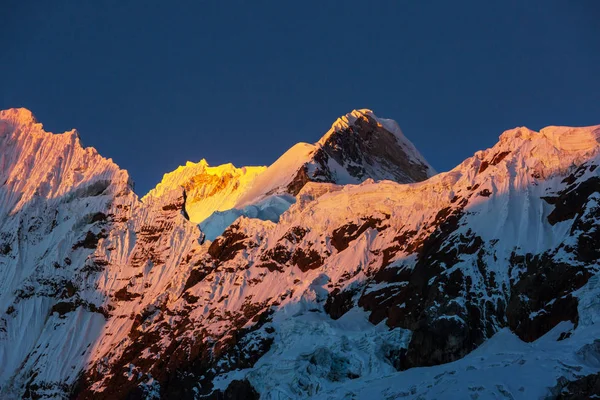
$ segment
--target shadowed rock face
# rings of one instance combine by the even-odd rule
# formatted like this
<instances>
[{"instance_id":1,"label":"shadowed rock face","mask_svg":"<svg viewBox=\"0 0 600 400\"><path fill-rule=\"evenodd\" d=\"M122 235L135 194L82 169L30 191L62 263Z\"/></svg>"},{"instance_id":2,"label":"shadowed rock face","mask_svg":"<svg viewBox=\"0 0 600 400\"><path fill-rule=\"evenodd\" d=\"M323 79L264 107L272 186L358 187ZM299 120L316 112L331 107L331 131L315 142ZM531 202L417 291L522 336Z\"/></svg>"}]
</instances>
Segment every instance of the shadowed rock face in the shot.
<instances>
[{"instance_id":1,"label":"shadowed rock face","mask_svg":"<svg viewBox=\"0 0 600 400\"><path fill-rule=\"evenodd\" d=\"M311 176L310 178L306 170L308 169L305 164L298 172L292 181L288 184L286 189L289 194L296 196L306 184L311 181ZM332 178L329 176L322 178L316 178L313 174L312 181L323 182L332 182Z\"/></svg>"}]
</instances>

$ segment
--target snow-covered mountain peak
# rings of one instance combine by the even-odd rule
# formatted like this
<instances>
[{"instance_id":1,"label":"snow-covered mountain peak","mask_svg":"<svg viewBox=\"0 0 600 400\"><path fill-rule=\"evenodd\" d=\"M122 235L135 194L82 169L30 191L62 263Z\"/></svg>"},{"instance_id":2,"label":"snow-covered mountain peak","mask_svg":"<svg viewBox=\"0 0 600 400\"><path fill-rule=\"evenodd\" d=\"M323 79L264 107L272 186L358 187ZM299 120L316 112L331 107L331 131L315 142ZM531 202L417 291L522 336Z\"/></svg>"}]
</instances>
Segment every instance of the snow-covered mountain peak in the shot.
<instances>
[{"instance_id":1,"label":"snow-covered mountain peak","mask_svg":"<svg viewBox=\"0 0 600 400\"><path fill-rule=\"evenodd\" d=\"M371 109L356 109L340 117L333 123L329 131L317 142L324 145L334 132L341 132L346 130L351 127L360 127L360 124L356 121L361 121L367 123L371 122L371 124L379 128L382 128L393 134L402 145L411 149L409 156L411 156L418 152L414 146L404 135L396 120L377 117ZM414 160L424 162L423 157L419 155Z\"/></svg>"},{"instance_id":2,"label":"snow-covered mountain peak","mask_svg":"<svg viewBox=\"0 0 600 400\"><path fill-rule=\"evenodd\" d=\"M143 202L168 201L174 191L177 197L183 188L186 196L185 209L190 220L195 223L201 222L215 211L221 211L231 209L250 186L257 176L267 168L262 166L251 166L238 168L230 163L212 167L203 159L197 163L189 162L173 171L164 175L162 181L142 198Z\"/></svg>"},{"instance_id":3,"label":"snow-covered mountain peak","mask_svg":"<svg viewBox=\"0 0 600 400\"><path fill-rule=\"evenodd\" d=\"M262 190L262 194L284 191L295 195L307 181L328 182L341 184L358 183L370 178L377 180L394 180L401 183L421 181L435 174L433 169L415 147L403 134L395 120L379 118L370 109L358 109L344 115L336 120L318 142L313 145L305 143L298 143L281 156L257 182L252 189L252 193L248 193L239 204L247 204L261 195L257 192ZM259 185L259 181L264 181L264 185Z\"/></svg>"},{"instance_id":4,"label":"snow-covered mountain peak","mask_svg":"<svg viewBox=\"0 0 600 400\"><path fill-rule=\"evenodd\" d=\"M539 133L543 135L558 148L563 151L571 152L578 151L597 151L600 143L600 125L585 127L576 127L550 126L542 129Z\"/></svg>"},{"instance_id":5,"label":"snow-covered mountain peak","mask_svg":"<svg viewBox=\"0 0 600 400\"><path fill-rule=\"evenodd\" d=\"M351 112L337 119L332 126L316 144L336 162L345 169L356 183L370 177L377 180L387 179L405 183L420 181L434 175L435 171L410 141L406 137L398 125L394 120L377 117L370 109L359 109Z\"/></svg>"},{"instance_id":6,"label":"snow-covered mountain peak","mask_svg":"<svg viewBox=\"0 0 600 400\"><path fill-rule=\"evenodd\" d=\"M39 140L49 137L56 142L63 142L68 145L75 143L85 151L94 154L98 154L95 148L92 147L84 148L81 143L79 134L77 130L73 129L60 133L54 133L45 131L42 123L38 122L35 116L29 109L21 107L22 108L13 108L4 110L0 110L0 137L12 136L15 140L26 140L25 136L31 136Z\"/></svg>"},{"instance_id":7,"label":"snow-covered mountain peak","mask_svg":"<svg viewBox=\"0 0 600 400\"><path fill-rule=\"evenodd\" d=\"M366 109L355 110L340 117L333 123L330 130L321 140L326 139L329 133L333 131L340 131L348 128L354 124L357 119L362 118L373 117L374 115L372 110Z\"/></svg>"},{"instance_id":8,"label":"snow-covered mountain peak","mask_svg":"<svg viewBox=\"0 0 600 400\"><path fill-rule=\"evenodd\" d=\"M80 196L86 193L119 193L131 190L132 184L127 171L120 169L112 160L100 156L94 148L82 146L77 133L74 129L61 134L55 134L44 131L41 123L37 123L32 113L25 108L0 111L0 166L0 180L5 183L0 194L0 208L5 212L15 212L31 202L55 199L59 201L66 201L74 196Z\"/></svg>"},{"instance_id":9,"label":"snow-covered mountain peak","mask_svg":"<svg viewBox=\"0 0 600 400\"><path fill-rule=\"evenodd\" d=\"M548 126L538 132L524 127L515 128L504 132L496 145L489 149L476 153L475 157L482 160L484 170L489 165L496 165L506 158L505 162L511 160L517 171L526 167L537 170L535 174L539 173L543 176L559 172L575 164L579 164L600 153L600 126L578 127Z\"/></svg>"},{"instance_id":10,"label":"snow-covered mountain peak","mask_svg":"<svg viewBox=\"0 0 600 400\"><path fill-rule=\"evenodd\" d=\"M558 150L569 152L586 150L595 151L600 143L600 125L595 126L579 127L553 126L548 126L543 128L538 132L525 127L519 127L506 131L500 135L499 145L515 147L526 141L546 141Z\"/></svg>"},{"instance_id":11,"label":"snow-covered mountain peak","mask_svg":"<svg viewBox=\"0 0 600 400\"><path fill-rule=\"evenodd\" d=\"M5 110L0 110L0 120L11 123L15 125L24 125L37 124L38 122L34 115L29 109L25 108L12 108Z\"/></svg>"},{"instance_id":12,"label":"snow-covered mountain peak","mask_svg":"<svg viewBox=\"0 0 600 400\"><path fill-rule=\"evenodd\" d=\"M332 125L329 131L320 139L318 143L324 144L334 132L341 132L353 126L358 126L357 121L361 120L367 122L370 120L375 122L376 125L384 128L395 135L400 140L406 140L399 126L395 120L391 119L378 118L371 109L356 109L338 118Z\"/></svg>"}]
</instances>

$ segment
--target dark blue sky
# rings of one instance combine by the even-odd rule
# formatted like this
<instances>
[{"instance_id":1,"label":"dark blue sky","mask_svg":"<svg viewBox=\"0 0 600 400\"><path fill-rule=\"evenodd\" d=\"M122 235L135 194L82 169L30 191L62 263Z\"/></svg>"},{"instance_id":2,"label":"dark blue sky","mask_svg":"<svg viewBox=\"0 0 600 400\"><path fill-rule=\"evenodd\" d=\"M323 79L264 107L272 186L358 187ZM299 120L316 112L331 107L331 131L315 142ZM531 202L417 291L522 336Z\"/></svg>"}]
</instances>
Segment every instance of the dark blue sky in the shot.
<instances>
[{"instance_id":1,"label":"dark blue sky","mask_svg":"<svg viewBox=\"0 0 600 400\"><path fill-rule=\"evenodd\" d=\"M0 12L1 77L0 108L23 106L31 109L48 130L58 132L77 127L85 145L93 146L129 171L142 195L166 173L188 160L206 159L212 164L230 162L239 165L269 164L296 141L316 142L336 118L354 108L372 108L378 116L393 118L438 171L448 170L476 151L493 145L503 130L522 125L537 129L547 125L600 125L600 1L440 1L252 2L218 1L168 2L4 1Z\"/></svg>"}]
</instances>

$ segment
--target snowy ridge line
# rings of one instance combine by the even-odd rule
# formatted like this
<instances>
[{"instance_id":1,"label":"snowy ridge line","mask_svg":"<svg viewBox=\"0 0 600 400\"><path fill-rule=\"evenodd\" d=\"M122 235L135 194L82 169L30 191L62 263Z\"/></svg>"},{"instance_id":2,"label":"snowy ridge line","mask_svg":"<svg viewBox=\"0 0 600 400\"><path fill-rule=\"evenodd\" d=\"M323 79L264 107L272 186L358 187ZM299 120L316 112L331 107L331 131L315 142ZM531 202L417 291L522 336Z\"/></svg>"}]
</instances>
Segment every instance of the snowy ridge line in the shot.
<instances>
[{"instance_id":1,"label":"snowy ridge line","mask_svg":"<svg viewBox=\"0 0 600 400\"><path fill-rule=\"evenodd\" d=\"M201 223L212 232L219 234L225 229L222 223L240 215L257 215L256 208L269 215L268 219L274 222L285 209L280 206L265 209L266 199L272 196L296 195L303 185L311 181L343 184L358 183L369 178L377 180L387 179L410 182L427 178L435 172L410 141L405 137L395 121L378 118L369 110L355 110L334 123L331 129L315 144L299 143L293 146L269 167L243 167L239 169L230 164L210 168L204 159L197 163L189 162L164 176L162 181L141 200L146 201L163 196L170 191L185 188L188 199L184 207L192 222ZM379 142L381 148L367 158L352 159L349 155L366 151L358 145L365 140L372 140L375 147ZM399 167L410 169L413 164L423 169L407 176L390 172L399 169L398 162L405 163ZM395 149L396 153L390 155L388 147ZM209 216L212 221L205 221Z\"/></svg>"}]
</instances>

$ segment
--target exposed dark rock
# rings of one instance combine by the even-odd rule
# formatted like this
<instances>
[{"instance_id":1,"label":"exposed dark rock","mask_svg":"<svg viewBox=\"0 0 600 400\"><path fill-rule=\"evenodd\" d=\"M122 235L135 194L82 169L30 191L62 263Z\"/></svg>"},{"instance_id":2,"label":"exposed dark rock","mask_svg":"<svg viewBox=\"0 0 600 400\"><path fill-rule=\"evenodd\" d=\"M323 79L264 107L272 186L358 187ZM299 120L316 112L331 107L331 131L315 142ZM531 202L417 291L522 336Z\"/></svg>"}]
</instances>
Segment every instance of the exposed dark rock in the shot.
<instances>
[{"instance_id":1,"label":"exposed dark rock","mask_svg":"<svg viewBox=\"0 0 600 400\"><path fill-rule=\"evenodd\" d=\"M72 302L59 302L54 305L51 310L50 313L52 313L56 312L61 316L69 312L73 311L79 306Z\"/></svg>"},{"instance_id":2,"label":"exposed dark rock","mask_svg":"<svg viewBox=\"0 0 600 400\"><path fill-rule=\"evenodd\" d=\"M80 299L76 299L72 301L62 301L57 303L51 308L50 313L51 314L55 312L61 317L68 313L76 310L80 305L84 309L90 312L102 314L106 319L110 318L109 310L102 307L99 307L92 303L87 302Z\"/></svg>"},{"instance_id":3,"label":"exposed dark rock","mask_svg":"<svg viewBox=\"0 0 600 400\"><path fill-rule=\"evenodd\" d=\"M164 234L172 229L174 225L172 221L158 223L151 225L144 225L139 229L138 233L140 241L146 244L149 244L158 242Z\"/></svg>"},{"instance_id":4,"label":"exposed dark rock","mask_svg":"<svg viewBox=\"0 0 600 400\"><path fill-rule=\"evenodd\" d=\"M100 239L108 238L108 234L103 230L98 233L94 234L91 230L87 232L85 238L73 245L73 250L75 250L82 247L88 249L95 249Z\"/></svg>"},{"instance_id":5,"label":"exposed dark rock","mask_svg":"<svg viewBox=\"0 0 600 400\"><path fill-rule=\"evenodd\" d=\"M502 161L509 153L510 155L510 151L506 151L504 152L500 152L496 154L492 157L491 161L483 160L480 165L480 167L477 173L481 173L485 171L490 165L496 165Z\"/></svg>"},{"instance_id":6,"label":"exposed dark rock","mask_svg":"<svg viewBox=\"0 0 600 400\"><path fill-rule=\"evenodd\" d=\"M184 292L193 287L200 282L208 275L208 271L206 271L203 267L197 268L199 267L192 269L183 289Z\"/></svg>"},{"instance_id":7,"label":"exposed dark rock","mask_svg":"<svg viewBox=\"0 0 600 400\"><path fill-rule=\"evenodd\" d=\"M281 238L287 240L291 243L296 244L300 242L308 232L308 230L302 227L298 226L292 228Z\"/></svg>"},{"instance_id":8,"label":"exposed dark rock","mask_svg":"<svg viewBox=\"0 0 600 400\"><path fill-rule=\"evenodd\" d=\"M325 312L330 315L331 318L335 320L340 318L352 308L355 306L353 299L354 297L359 291L357 288L351 289L347 289L341 292L339 288L335 288L328 296L324 308Z\"/></svg>"},{"instance_id":9,"label":"exposed dark rock","mask_svg":"<svg viewBox=\"0 0 600 400\"><path fill-rule=\"evenodd\" d=\"M275 247L268 250L264 252L261 256L261 261L269 262L269 260L273 260L277 263L284 265L292 258L292 254L290 250L285 246L278 243Z\"/></svg>"},{"instance_id":10,"label":"exposed dark rock","mask_svg":"<svg viewBox=\"0 0 600 400\"><path fill-rule=\"evenodd\" d=\"M376 229L379 231L385 230L388 226L386 225L382 225L384 219L372 217L367 217L362 219L362 222L360 226L354 223L349 223L341 227L336 229L332 232L331 243L339 253L344 250L350 245L348 244L357 238L369 228ZM390 217L388 214L386 218Z\"/></svg>"},{"instance_id":11,"label":"exposed dark rock","mask_svg":"<svg viewBox=\"0 0 600 400\"><path fill-rule=\"evenodd\" d=\"M575 253L577 260L587 264L592 264L600 260L600 206L596 205L585 208L585 215L576 218L571 228L571 235L577 235L577 245L575 249Z\"/></svg>"},{"instance_id":12,"label":"exposed dark rock","mask_svg":"<svg viewBox=\"0 0 600 400\"><path fill-rule=\"evenodd\" d=\"M66 281L63 292L60 297L63 298L67 298L71 297L75 295L77 291L77 287L70 281Z\"/></svg>"},{"instance_id":13,"label":"exposed dark rock","mask_svg":"<svg viewBox=\"0 0 600 400\"><path fill-rule=\"evenodd\" d=\"M159 312L158 318L152 321L153 326L140 330L141 324L155 313L149 309L145 316L137 317L129 335L132 341L125 349L117 363L112 366L110 379L104 392L93 392L90 388L90 383L98 380L101 372L92 368L83 375L75 389L72 397L78 399L144 399L144 393L140 384L146 380L149 373L160 385L160 397L166 399L196 399L199 395L205 398L223 399L227 396L253 396L253 389L242 382L234 385L229 392L213 391L212 381L217 373L222 373L236 369L250 368L269 350L273 339L262 335L259 330L269 321L270 311L264 310L265 304L246 303L242 308L241 313L231 316L231 329L221 338L206 340L209 335L202 329L194 331L194 335L188 336L182 333L194 330L194 324L185 316L174 324L166 322ZM131 363L144 373L129 379L123 372L128 371ZM148 348L154 353L163 355L160 359L144 358L143 350ZM168 347L162 348L158 343L168 337ZM250 320L256 322L249 328L243 328ZM223 365L220 360L228 360Z\"/></svg>"},{"instance_id":14,"label":"exposed dark rock","mask_svg":"<svg viewBox=\"0 0 600 400\"><path fill-rule=\"evenodd\" d=\"M549 254L538 255L529 254L519 257L515 255L511 258L511 264L524 270L518 281L513 285L506 312L509 327L524 341L529 342L536 340L562 321L571 321L576 325L578 321L577 298L571 295L571 292L580 288L589 280L590 273L585 269L554 261Z\"/></svg>"},{"instance_id":15,"label":"exposed dark rock","mask_svg":"<svg viewBox=\"0 0 600 400\"><path fill-rule=\"evenodd\" d=\"M399 182L403 183L424 181L427 177L427 166L412 161L394 134L386 129L370 116L364 115L356 120L353 125L345 129L333 132L325 141L320 151L326 153L327 157L321 156L325 161L328 157L333 159L340 165L344 166L350 175L360 180L366 179L368 175L365 166L378 165L383 168Z\"/></svg>"},{"instance_id":16,"label":"exposed dark rock","mask_svg":"<svg viewBox=\"0 0 600 400\"><path fill-rule=\"evenodd\" d=\"M400 363L400 369L402 370L418 366L428 366L441 364L451 362L463 357L475 348L482 342L484 338L480 337L480 331L473 329L459 318L455 316L437 319L425 322L422 327L417 328L413 333L410 343L404 358ZM474 311L478 308L472 308Z\"/></svg>"},{"instance_id":17,"label":"exposed dark rock","mask_svg":"<svg viewBox=\"0 0 600 400\"><path fill-rule=\"evenodd\" d=\"M278 263L274 262L266 262L255 266L258 268L268 268L266 269L270 272L274 272L276 271L280 272L284 272L284 269Z\"/></svg>"},{"instance_id":18,"label":"exposed dark rock","mask_svg":"<svg viewBox=\"0 0 600 400\"><path fill-rule=\"evenodd\" d=\"M80 188L71 193L70 198L77 198L92 197L99 196L105 194L105 191L111 186L111 181L105 180L98 180L85 187Z\"/></svg>"},{"instance_id":19,"label":"exposed dark rock","mask_svg":"<svg viewBox=\"0 0 600 400\"><path fill-rule=\"evenodd\" d=\"M489 162L488 162L484 160L484 161L481 162L480 167L478 171L479 175L480 174L485 171L488 167L489 166Z\"/></svg>"},{"instance_id":20,"label":"exposed dark rock","mask_svg":"<svg viewBox=\"0 0 600 400\"><path fill-rule=\"evenodd\" d=\"M318 252L312 249L305 251L301 248L297 248L291 259L291 260L302 272L306 272L310 270L316 269L323 265L324 260Z\"/></svg>"},{"instance_id":21,"label":"exposed dark rock","mask_svg":"<svg viewBox=\"0 0 600 400\"><path fill-rule=\"evenodd\" d=\"M585 400L600 397L600 373L597 374L587 375L576 380L568 382L559 381L554 391L556 395L555 399L560 400Z\"/></svg>"},{"instance_id":22,"label":"exposed dark rock","mask_svg":"<svg viewBox=\"0 0 600 400\"><path fill-rule=\"evenodd\" d=\"M225 262L234 258L238 252L247 248L245 241L248 237L239 231L239 225L235 224L226 229L224 233L213 241L208 249L208 253L215 259L221 262Z\"/></svg>"},{"instance_id":23,"label":"exposed dark rock","mask_svg":"<svg viewBox=\"0 0 600 400\"><path fill-rule=\"evenodd\" d=\"M502 161L509 153L510 155L510 151L505 151L503 152L497 153L492 159L492 160L490 163L490 165L496 165Z\"/></svg>"},{"instance_id":24,"label":"exposed dark rock","mask_svg":"<svg viewBox=\"0 0 600 400\"><path fill-rule=\"evenodd\" d=\"M108 219L107 215L101 212L94 213L91 217L90 223L101 222L106 222Z\"/></svg>"},{"instance_id":25,"label":"exposed dark rock","mask_svg":"<svg viewBox=\"0 0 600 400\"><path fill-rule=\"evenodd\" d=\"M10 244L5 242L0 244L0 255L9 255L12 250L12 248Z\"/></svg>"},{"instance_id":26,"label":"exposed dark rock","mask_svg":"<svg viewBox=\"0 0 600 400\"><path fill-rule=\"evenodd\" d=\"M99 258L89 258L81 269L80 272L86 274L91 274L100 272L104 271L105 267L109 265L107 261Z\"/></svg>"},{"instance_id":27,"label":"exposed dark rock","mask_svg":"<svg viewBox=\"0 0 600 400\"><path fill-rule=\"evenodd\" d=\"M163 205L161 208L163 211L168 212L181 211L181 213L185 218L189 220L189 217L185 209L185 205L187 200L187 194L185 190L183 190L180 197L176 198L172 203Z\"/></svg>"},{"instance_id":28,"label":"exposed dark rock","mask_svg":"<svg viewBox=\"0 0 600 400\"><path fill-rule=\"evenodd\" d=\"M137 293L132 293L127 290L127 286L124 286L124 287L114 293L114 299L118 301L131 301L142 296L141 294Z\"/></svg>"},{"instance_id":29,"label":"exposed dark rock","mask_svg":"<svg viewBox=\"0 0 600 400\"><path fill-rule=\"evenodd\" d=\"M583 164L578 167L575 171L561 181L561 183L567 183L567 185L570 185L577 181L584 174L588 168L587 164ZM593 171L593 168L589 170Z\"/></svg>"},{"instance_id":30,"label":"exposed dark rock","mask_svg":"<svg viewBox=\"0 0 600 400\"><path fill-rule=\"evenodd\" d=\"M310 179L307 173L307 169L306 165L299 169L297 175L293 179L287 186L287 192L294 196L296 196L300 191L310 180Z\"/></svg>"},{"instance_id":31,"label":"exposed dark rock","mask_svg":"<svg viewBox=\"0 0 600 400\"><path fill-rule=\"evenodd\" d=\"M185 189L182 194L183 202L183 203L181 206L181 213L184 218L189 221L190 219L189 214L188 214L186 209L187 199L187 192Z\"/></svg>"},{"instance_id":32,"label":"exposed dark rock","mask_svg":"<svg viewBox=\"0 0 600 400\"><path fill-rule=\"evenodd\" d=\"M542 198L549 203L555 205L555 209L548 215L548 222L553 225L557 223L575 218L577 215L581 215L588 201L589 196L593 193L600 192L600 177L592 177L576 186L571 186L560 192L558 196L554 197L547 196Z\"/></svg>"},{"instance_id":33,"label":"exposed dark rock","mask_svg":"<svg viewBox=\"0 0 600 400\"><path fill-rule=\"evenodd\" d=\"M235 380L231 382L225 391L224 396L224 400L255 400L259 399L259 395L247 379L243 380Z\"/></svg>"},{"instance_id":34,"label":"exposed dark rock","mask_svg":"<svg viewBox=\"0 0 600 400\"><path fill-rule=\"evenodd\" d=\"M180 209L178 204L168 204L163 206L162 205L162 210L165 211L175 211Z\"/></svg>"},{"instance_id":35,"label":"exposed dark rock","mask_svg":"<svg viewBox=\"0 0 600 400\"><path fill-rule=\"evenodd\" d=\"M462 357L474 349L494 333L493 324L502 318L503 304L486 304L477 296L470 276L464 276L459 268L450 274L441 273L468 257L485 282L493 282L493 276L489 275L482 260L485 253L483 240L469 231L465 234L456 234L466 201L461 201L454 206L439 210L434 222L435 230L427 237L399 236L397 247L417 253L417 261L413 268L406 268L402 265L381 268L374 276L372 284L379 286L374 290L367 286L357 303L371 313L369 319L376 324L387 318L387 326L413 330L413 334L408 348L397 361L402 369L450 362ZM486 310L487 318L483 318L482 309ZM411 243L403 242L410 237ZM500 294L500 289L495 287L496 292ZM453 302L454 298L462 301Z\"/></svg>"},{"instance_id":36,"label":"exposed dark rock","mask_svg":"<svg viewBox=\"0 0 600 400\"><path fill-rule=\"evenodd\" d=\"M192 294L185 292L182 296L186 301L189 304L194 304L198 302L199 298L198 296L190 295Z\"/></svg>"}]
</instances>

